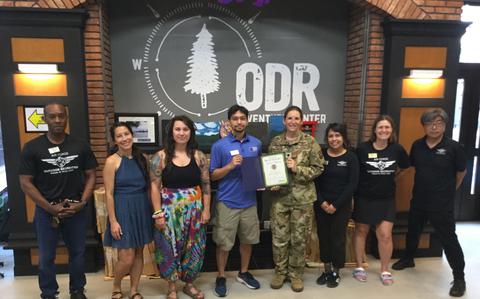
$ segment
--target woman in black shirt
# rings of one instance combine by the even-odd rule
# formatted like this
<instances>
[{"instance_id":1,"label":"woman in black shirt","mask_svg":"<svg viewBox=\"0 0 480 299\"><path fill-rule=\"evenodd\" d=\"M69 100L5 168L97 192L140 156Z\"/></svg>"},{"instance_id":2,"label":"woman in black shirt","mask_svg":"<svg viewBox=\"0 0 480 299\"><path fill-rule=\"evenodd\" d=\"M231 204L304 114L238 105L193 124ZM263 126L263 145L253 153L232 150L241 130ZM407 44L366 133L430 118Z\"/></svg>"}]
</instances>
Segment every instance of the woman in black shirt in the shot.
<instances>
[{"instance_id":1,"label":"woman in black shirt","mask_svg":"<svg viewBox=\"0 0 480 299\"><path fill-rule=\"evenodd\" d=\"M206 244L206 237L205 226L210 218L210 186L208 165L205 155L197 149L195 138L195 127L193 121L186 116L180 115L171 119L169 125L165 142L165 148L154 154L151 160L151 197L152 205L155 211L152 217L155 219L155 226L154 237L156 248L155 257L161 277L167 280L168 286L167 299L178 299L176 281L180 280L186 282L182 292L194 299L204 299L205 295L193 282L198 276L202 267Z\"/></svg>"},{"instance_id":2,"label":"woman in black shirt","mask_svg":"<svg viewBox=\"0 0 480 299\"><path fill-rule=\"evenodd\" d=\"M317 280L317 283L321 285L325 284L331 288L338 286L340 280L339 273L339 269L344 267L345 259L345 250L346 230L351 211L353 193L357 186L358 180L358 161L355 153L348 149L349 145L348 137L346 127L342 124L332 123L326 128L325 138L328 148L323 150L323 155L325 159L325 165L324 172L315 180L317 192L317 200L314 205L315 209L317 225L317 231L320 243L320 256L321 260L324 264L325 270Z\"/></svg>"},{"instance_id":3,"label":"woman in black shirt","mask_svg":"<svg viewBox=\"0 0 480 299\"><path fill-rule=\"evenodd\" d=\"M372 134L370 140L360 145L357 150L357 155L360 167L359 184L355 196L353 217L356 223L355 227L354 242L357 267L353 272L353 276L361 282L365 282L367 278L367 273L362 267L363 259L365 252L365 243L367 235L371 226L375 226L375 230L378 241L378 247L381 264L381 272L380 279L384 285L393 285L393 277L389 270L389 265L393 249L392 236L392 231L395 214L395 178L401 170L409 167L408 155L403 147L396 142L396 138L393 119L386 115L381 115L375 121L372 128Z\"/></svg>"}]
</instances>

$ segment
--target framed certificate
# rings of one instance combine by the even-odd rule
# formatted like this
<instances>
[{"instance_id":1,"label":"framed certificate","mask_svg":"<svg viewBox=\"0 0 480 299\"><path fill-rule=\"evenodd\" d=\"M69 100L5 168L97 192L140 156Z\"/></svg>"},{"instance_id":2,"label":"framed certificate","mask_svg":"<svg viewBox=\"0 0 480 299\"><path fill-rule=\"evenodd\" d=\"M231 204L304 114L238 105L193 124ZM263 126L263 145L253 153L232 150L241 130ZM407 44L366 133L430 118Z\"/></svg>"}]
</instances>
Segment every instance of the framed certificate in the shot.
<instances>
[{"instance_id":1,"label":"framed certificate","mask_svg":"<svg viewBox=\"0 0 480 299\"><path fill-rule=\"evenodd\" d=\"M261 160L263 175L264 182L266 187L279 186L284 185L288 185L289 182L288 177L288 173L285 161L284 153L279 153L277 154L270 154L261 156Z\"/></svg>"}]
</instances>

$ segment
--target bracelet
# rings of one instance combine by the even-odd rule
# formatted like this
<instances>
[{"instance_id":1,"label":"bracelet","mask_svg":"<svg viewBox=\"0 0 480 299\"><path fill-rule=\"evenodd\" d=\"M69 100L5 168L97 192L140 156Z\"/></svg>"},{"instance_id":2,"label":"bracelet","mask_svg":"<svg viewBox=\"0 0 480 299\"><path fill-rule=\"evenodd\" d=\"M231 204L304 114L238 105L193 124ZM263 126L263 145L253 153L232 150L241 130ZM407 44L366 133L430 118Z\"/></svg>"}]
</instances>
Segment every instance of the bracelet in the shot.
<instances>
[{"instance_id":1,"label":"bracelet","mask_svg":"<svg viewBox=\"0 0 480 299\"><path fill-rule=\"evenodd\" d=\"M156 211L152 216L152 218L156 220L156 219L160 218L164 218L165 216L165 214L164 213L160 211Z\"/></svg>"},{"instance_id":2,"label":"bracelet","mask_svg":"<svg viewBox=\"0 0 480 299\"><path fill-rule=\"evenodd\" d=\"M162 213L162 209L158 209L160 210L156 210L153 214L154 215L161 214Z\"/></svg>"}]
</instances>

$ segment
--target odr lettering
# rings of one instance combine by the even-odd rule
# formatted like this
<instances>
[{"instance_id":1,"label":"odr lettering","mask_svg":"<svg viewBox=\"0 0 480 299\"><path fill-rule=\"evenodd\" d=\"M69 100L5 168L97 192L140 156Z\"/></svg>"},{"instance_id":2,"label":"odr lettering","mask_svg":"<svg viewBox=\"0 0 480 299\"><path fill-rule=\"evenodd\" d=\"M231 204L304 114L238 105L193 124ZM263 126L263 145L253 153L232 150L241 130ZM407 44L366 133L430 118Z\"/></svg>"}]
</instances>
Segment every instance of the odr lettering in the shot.
<instances>
[{"instance_id":1,"label":"odr lettering","mask_svg":"<svg viewBox=\"0 0 480 299\"><path fill-rule=\"evenodd\" d=\"M325 124L327 121L327 115L325 114L304 114L303 117L303 121L316 121L320 124ZM283 115L281 114L249 114L248 119L249 122L266 122L268 123L271 116L274 115Z\"/></svg>"},{"instance_id":2,"label":"odr lettering","mask_svg":"<svg viewBox=\"0 0 480 299\"><path fill-rule=\"evenodd\" d=\"M238 104L244 106L250 111L254 111L260 108L264 101L265 111L272 112L285 110L289 105L295 105L302 108L304 95L309 111L318 111L320 110L314 90L318 85L320 81L320 73L318 69L315 65L308 63L294 63L293 68L293 76L288 66L278 63L267 63L265 66L265 74L260 66L254 63L244 63L237 69L236 80L236 96ZM275 95L276 85L275 87L276 75L280 80L280 95ZM247 99L247 86L251 86L252 90L251 94L251 98ZM251 85L247 80L250 76L252 79Z\"/></svg>"}]
</instances>

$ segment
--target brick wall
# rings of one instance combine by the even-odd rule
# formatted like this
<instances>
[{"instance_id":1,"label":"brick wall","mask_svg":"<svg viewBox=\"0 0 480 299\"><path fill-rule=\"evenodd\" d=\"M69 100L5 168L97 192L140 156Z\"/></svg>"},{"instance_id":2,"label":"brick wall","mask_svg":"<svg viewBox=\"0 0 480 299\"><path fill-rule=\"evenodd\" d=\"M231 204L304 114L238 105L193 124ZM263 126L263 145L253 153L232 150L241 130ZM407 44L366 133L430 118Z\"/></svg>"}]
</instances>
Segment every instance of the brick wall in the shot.
<instances>
[{"instance_id":1,"label":"brick wall","mask_svg":"<svg viewBox=\"0 0 480 299\"><path fill-rule=\"evenodd\" d=\"M359 139L369 138L371 124L380 112L380 104L383 64L383 34L380 23L384 16L389 16L400 19L432 19L459 20L463 1L454 0L444 1L416 0L352 0L349 5L351 9L349 14L350 22L348 36L346 76L344 111L344 119L350 129L349 136L355 145L359 135L359 124L365 122ZM112 92L111 62L109 36L109 23L105 9L104 0L41 0L39 1L0 1L0 6L13 7L70 8L83 7L87 9L90 17L87 21L85 33L85 54L90 134L90 141L100 164L97 174L99 184L102 184L101 170L105 161L108 137L106 129L113 119L114 106ZM364 46L364 35L366 23L366 11L369 11L369 25L367 44ZM360 98L362 94L365 98L365 105L364 114L360 116ZM364 80L362 82L362 68L363 64L366 69ZM363 61L364 55L368 59Z\"/></svg>"},{"instance_id":2,"label":"brick wall","mask_svg":"<svg viewBox=\"0 0 480 299\"><path fill-rule=\"evenodd\" d=\"M436 1L430 0L413 0L426 14L427 18L443 20L460 20L461 12L462 12L461 8L463 5L463 1L459 0Z\"/></svg>"},{"instance_id":3,"label":"brick wall","mask_svg":"<svg viewBox=\"0 0 480 299\"><path fill-rule=\"evenodd\" d=\"M363 51L364 44L363 33L365 29L364 10L363 8L356 6L350 5L349 14L349 24L347 50L346 76L345 89L344 112L344 121L348 127L349 138L352 143L356 141L359 128L360 118L359 120L360 104L360 95L362 71Z\"/></svg>"},{"instance_id":4,"label":"brick wall","mask_svg":"<svg viewBox=\"0 0 480 299\"><path fill-rule=\"evenodd\" d=\"M105 6L102 1L88 0L85 6L89 14L86 25L84 37L88 104L90 135L90 143L99 163L97 170L97 185L103 184L102 172L107 154L108 144L108 128L113 121L114 109L112 90L112 74L108 16L104 8Z\"/></svg>"},{"instance_id":5,"label":"brick wall","mask_svg":"<svg viewBox=\"0 0 480 299\"><path fill-rule=\"evenodd\" d=\"M380 113L381 90L382 80L384 45L383 32L381 22L385 16L400 19L419 19L460 20L463 1L452 0L448 1L406 0L354 0L350 5L347 56L344 114L344 119L349 129L349 138L354 145L370 137L373 121ZM365 98L363 114L360 112L361 105L360 98ZM362 82L362 66L366 68L365 76ZM368 39L363 35L368 31ZM362 59L367 56L366 62ZM370 26L366 31L365 26ZM369 17L365 16L368 11Z\"/></svg>"}]
</instances>

